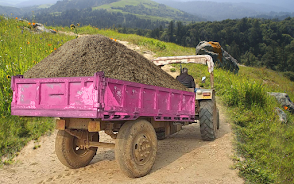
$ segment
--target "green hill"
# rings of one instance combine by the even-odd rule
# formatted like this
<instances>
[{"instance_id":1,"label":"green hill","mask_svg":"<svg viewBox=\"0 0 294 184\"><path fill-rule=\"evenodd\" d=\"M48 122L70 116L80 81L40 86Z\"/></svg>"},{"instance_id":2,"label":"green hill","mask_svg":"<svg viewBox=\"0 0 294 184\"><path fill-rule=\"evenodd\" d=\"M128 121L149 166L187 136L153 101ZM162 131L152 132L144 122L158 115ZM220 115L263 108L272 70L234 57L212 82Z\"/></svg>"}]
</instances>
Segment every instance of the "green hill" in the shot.
<instances>
[{"instance_id":1,"label":"green hill","mask_svg":"<svg viewBox=\"0 0 294 184\"><path fill-rule=\"evenodd\" d=\"M100 6L106 4L108 4L119 1L120 0L65 0L61 1L57 1L57 3L53 5L45 11L52 13L55 12L62 12L67 10L74 9L81 10L86 8Z\"/></svg>"},{"instance_id":2,"label":"green hill","mask_svg":"<svg viewBox=\"0 0 294 184\"><path fill-rule=\"evenodd\" d=\"M20 17L27 13L37 9L39 8L35 6L31 7L22 8L18 8L6 6L0 6L0 15L3 15L11 17L16 17L14 16Z\"/></svg>"},{"instance_id":3,"label":"green hill","mask_svg":"<svg viewBox=\"0 0 294 184\"><path fill-rule=\"evenodd\" d=\"M196 16L167 6L162 4L159 4L150 0L64 0L62 1L57 1L57 3L51 6L43 5L36 7L29 7L25 9L11 8L7 8L5 9L0 7L0 14L6 14L4 15L23 17L28 20L54 26L58 25L61 26L67 26L78 23L81 25L90 25L102 28L109 28L114 26L119 27L147 29L154 29L161 26L165 28L170 20L175 20L185 22L191 22L204 21L206 20Z\"/></svg>"},{"instance_id":4,"label":"green hill","mask_svg":"<svg viewBox=\"0 0 294 184\"><path fill-rule=\"evenodd\" d=\"M171 20L188 21L202 21L206 20L193 15L167 6L162 4L159 4L153 1L149 0L121 0L112 3L99 6L93 8L93 10L98 9L105 9L111 12L117 12L133 14L138 16L141 18L164 20L171 21Z\"/></svg>"}]
</instances>

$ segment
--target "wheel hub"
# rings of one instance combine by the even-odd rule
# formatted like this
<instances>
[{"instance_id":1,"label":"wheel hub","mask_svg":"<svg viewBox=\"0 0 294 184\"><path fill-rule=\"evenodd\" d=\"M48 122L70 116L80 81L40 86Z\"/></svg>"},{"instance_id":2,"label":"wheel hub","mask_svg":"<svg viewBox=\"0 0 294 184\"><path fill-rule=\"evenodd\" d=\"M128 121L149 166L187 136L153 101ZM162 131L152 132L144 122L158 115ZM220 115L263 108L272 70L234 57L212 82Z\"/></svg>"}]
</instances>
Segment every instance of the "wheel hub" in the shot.
<instances>
[{"instance_id":1,"label":"wheel hub","mask_svg":"<svg viewBox=\"0 0 294 184\"><path fill-rule=\"evenodd\" d=\"M150 158L152 154L152 145L151 141L145 134L137 136L134 142L133 148L133 152L135 157L135 161L140 165L144 165Z\"/></svg>"}]
</instances>

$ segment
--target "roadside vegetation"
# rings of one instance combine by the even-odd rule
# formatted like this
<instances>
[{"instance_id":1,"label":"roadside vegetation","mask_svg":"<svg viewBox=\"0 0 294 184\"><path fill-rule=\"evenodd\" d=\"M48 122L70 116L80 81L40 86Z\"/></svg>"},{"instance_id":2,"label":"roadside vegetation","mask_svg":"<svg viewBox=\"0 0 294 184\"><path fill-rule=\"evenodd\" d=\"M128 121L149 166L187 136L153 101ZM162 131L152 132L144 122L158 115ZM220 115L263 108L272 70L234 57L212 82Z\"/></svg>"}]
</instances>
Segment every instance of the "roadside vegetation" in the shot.
<instances>
[{"instance_id":1,"label":"roadside vegetation","mask_svg":"<svg viewBox=\"0 0 294 184\"><path fill-rule=\"evenodd\" d=\"M274 107L279 107L282 109L274 97L268 95L267 92L286 92L292 100L294 97L294 83L284 77L282 73L278 73L265 68L241 67L238 75L220 69L216 69L214 74L215 78L216 95L220 97L222 105L227 108L227 118L232 125L235 137L234 146L235 144L236 154L233 158L236 163L234 167L238 169L240 175L246 179L246 183L294 183L294 170L293 166L294 162L294 117L288 112L286 112L288 118L287 123L281 123ZM206 66L201 66L190 64L182 65L187 67L198 83L201 82L201 76L209 77ZM208 80L204 85L207 89L210 85Z\"/></svg>"},{"instance_id":2,"label":"roadside vegetation","mask_svg":"<svg viewBox=\"0 0 294 184\"><path fill-rule=\"evenodd\" d=\"M281 107L274 98L268 95L267 92L287 92L291 99L294 99L294 83L280 73L264 68L257 68L240 66L239 74L237 75L221 69L215 69L215 83L216 93L224 107L227 108L227 118L233 126L235 138L235 142L236 155L234 156L235 166L239 171L240 175L245 178L247 183L293 183L294 174L294 116L287 112L288 117L288 123L281 123L278 116L275 111L275 107ZM1 76L0 85L1 92L0 97L0 111L2 117L0 121L0 157L5 156L11 159L28 140L37 139L41 135L53 129L53 124L51 119L45 118L29 118L15 117L10 115L10 105L11 99L10 80L7 76L22 74L28 69L40 61L68 40L75 39L77 36L68 36L64 34L36 34L32 33L28 30L23 30L22 27L30 27L27 22L21 22L13 19L5 20L2 16L0 19L1 46L0 55L0 72ZM158 56L191 55L195 53L195 48L185 48L172 43L168 43L152 39L130 34L121 34L114 30L104 30L89 26L72 28L68 27L55 27L56 31L62 31L83 34L101 34L113 39L128 41L141 47L152 51ZM197 83L201 83L201 77L205 76L209 78L209 74L207 71L207 66L188 64L184 64L189 69L189 73L193 75ZM209 85L209 79L203 85L207 88ZM179 69L180 65L173 65Z\"/></svg>"},{"instance_id":3,"label":"roadside vegetation","mask_svg":"<svg viewBox=\"0 0 294 184\"><path fill-rule=\"evenodd\" d=\"M22 74L58 48L64 43L71 39L76 38L57 34L41 33L35 34L31 32L35 23L31 22L21 21L17 19L8 19L0 16L0 93L0 156L1 160L0 165L5 164L9 164L16 153L29 141L33 139L38 139L40 136L53 129L52 119L48 118L31 118L11 116L10 105L11 104L12 92L10 88L10 76Z\"/></svg>"}]
</instances>

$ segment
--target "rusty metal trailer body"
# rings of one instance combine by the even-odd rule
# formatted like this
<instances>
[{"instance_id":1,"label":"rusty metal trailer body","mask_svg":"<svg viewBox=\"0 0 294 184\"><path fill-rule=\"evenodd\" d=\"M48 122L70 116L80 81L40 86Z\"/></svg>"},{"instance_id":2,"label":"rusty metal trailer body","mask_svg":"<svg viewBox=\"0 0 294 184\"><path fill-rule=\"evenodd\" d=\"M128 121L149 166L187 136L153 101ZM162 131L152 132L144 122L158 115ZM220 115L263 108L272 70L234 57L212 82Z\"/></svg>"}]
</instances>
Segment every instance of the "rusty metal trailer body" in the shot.
<instances>
[{"instance_id":1,"label":"rusty metal trailer body","mask_svg":"<svg viewBox=\"0 0 294 184\"><path fill-rule=\"evenodd\" d=\"M11 87L13 91L13 97L11 105L11 114L19 116L53 117L57 118L56 127L59 131L55 143L55 151L60 161L65 165L71 168L77 168L85 166L91 161L95 154L98 147L111 147L115 146L115 153L118 164L122 171L130 177L140 177L146 175L151 169L154 163L157 149L157 140L159 133L164 133L163 138L180 130L182 125L195 122L195 93L119 80L105 77L103 72L97 72L94 76L80 77L38 78L24 78L21 76L13 76L11 80ZM103 131L115 139L115 144L99 142L99 131Z\"/></svg>"},{"instance_id":2,"label":"rusty metal trailer body","mask_svg":"<svg viewBox=\"0 0 294 184\"><path fill-rule=\"evenodd\" d=\"M102 121L108 121L135 120L141 117L149 117L157 121L174 121L172 122L182 121L193 122L195 119L195 94L190 92L160 87L125 81L104 77L103 72L97 72L94 76L84 77L41 78L23 78L19 76L12 77L12 82L11 87L13 91L13 99L11 105L11 114L21 116L35 116L56 117L85 118L98 119Z\"/></svg>"}]
</instances>

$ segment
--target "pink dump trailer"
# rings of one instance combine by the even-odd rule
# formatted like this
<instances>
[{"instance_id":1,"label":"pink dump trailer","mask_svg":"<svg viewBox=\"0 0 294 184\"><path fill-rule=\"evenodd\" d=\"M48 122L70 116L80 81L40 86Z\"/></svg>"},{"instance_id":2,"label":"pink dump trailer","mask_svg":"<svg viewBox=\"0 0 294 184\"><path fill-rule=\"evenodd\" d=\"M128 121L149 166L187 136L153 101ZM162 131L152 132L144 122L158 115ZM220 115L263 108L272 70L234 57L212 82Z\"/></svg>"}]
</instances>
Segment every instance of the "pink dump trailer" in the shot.
<instances>
[{"instance_id":1,"label":"pink dump trailer","mask_svg":"<svg viewBox=\"0 0 294 184\"><path fill-rule=\"evenodd\" d=\"M180 130L182 126L195 121L195 93L125 81L113 79L105 77L103 72L97 72L94 76L82 77L40 78L24 78L21 76L14 76L11 80L11 87L13 91L13 97L11 105L11 111L12 115L23 116L33 116L56 117L56 127L58 131L55 143L55 151L60 161L66 166L70 168L78 168L88 165L96 153L97 147L115 147L115 157L120 168L128 177L140 177L148 174L154 163L157 150L157 139L166 137ZM99 142L99 131L103 131L115 140L115 144Z\"/></svg>"},{"instance_id":2,"label":"pink dump trailer","mask_svg":"<svg viewBox=\"0 0 294 184\"><path fill-rule=\"evenodd\" d=\"M144 117L149 117L157 121L171 121L175 122L180 121L193 122L195 119L195 93L184 91L148 85L126 81L118 80L104 77L103 72L97 72L94 76L88 77L73 77L51 78L22 78L22 76L16 76L12 77L11 87L13 91L13 99L11 105L11 111L12 115L25 116L37 116L71 118L89 118L98 119L104 121L110 121L133 120Z\"/></svg>"}]
</instances>

